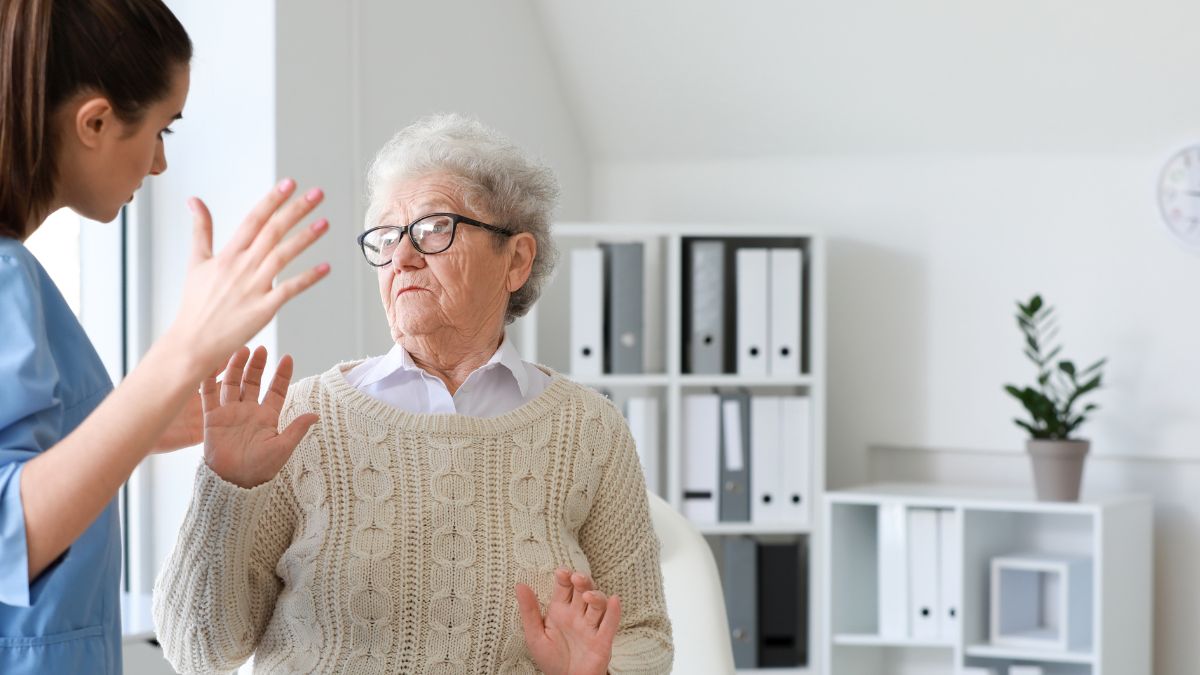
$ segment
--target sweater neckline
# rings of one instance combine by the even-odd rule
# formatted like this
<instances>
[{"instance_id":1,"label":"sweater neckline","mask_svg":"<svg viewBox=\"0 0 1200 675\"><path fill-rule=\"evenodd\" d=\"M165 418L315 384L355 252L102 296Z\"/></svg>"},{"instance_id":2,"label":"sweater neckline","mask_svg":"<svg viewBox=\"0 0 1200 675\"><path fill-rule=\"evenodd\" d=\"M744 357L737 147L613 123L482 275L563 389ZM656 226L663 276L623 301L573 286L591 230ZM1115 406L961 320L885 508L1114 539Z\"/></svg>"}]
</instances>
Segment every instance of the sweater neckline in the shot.
<instances>
[{"instance_id":1,"label":"sweater neckline","mask_svg":"<svg viewBox=\"0 0 1200 675\"><path fill-rule=\"evenodd\" d=\"M397 408L364 393L349 383L344 375L363 361L359 360L337 364L320 376L321 387L330 393L335 400L347 404L357 412L381 423L397 426L411 432L458 435L496 435L508 433L523 428L556 411L571 397L575 384L561 374L545 366L534 365L551 377L551 381L538 396L513 410L498 416L484 418L445 413L414 413Z\"/></svg>"}]
</instances>

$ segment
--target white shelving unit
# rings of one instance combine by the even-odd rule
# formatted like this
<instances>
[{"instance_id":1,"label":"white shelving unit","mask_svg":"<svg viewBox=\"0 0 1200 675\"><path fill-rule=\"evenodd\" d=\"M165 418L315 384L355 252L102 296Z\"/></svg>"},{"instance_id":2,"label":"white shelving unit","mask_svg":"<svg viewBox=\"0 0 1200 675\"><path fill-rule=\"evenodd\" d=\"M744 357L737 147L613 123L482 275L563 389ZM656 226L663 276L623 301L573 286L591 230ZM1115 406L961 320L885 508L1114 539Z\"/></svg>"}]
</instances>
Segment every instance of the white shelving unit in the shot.
<instances>
[{"instance_id":1,"label":"white shelving unit","mask_svg":"<svg viewBox=\"0 0 1200 675\"><path fill-rule=\"evenodd\" d=\"M822 521L829 535L824 568L829 570L823 627L830 675L933 673L954 674L966 666L985 667L1004 674L1010 665L1027 664L1041 666L1045 675L1150 675L1153 576L1152 505L1148 497L1132 495L1115 496L1076 503L1040 502L1025 494L928 485L881 484L827 493ZM879 511L882 506L952 510L960 527L960 545L951 555L962 583L954 601L961 619L952 634L940 640L889 639L879 636ZM1042 648L1016 648L989 644L989 591L991 559L1017 552L1089 557L1094 567L1091 589L1092 646L1083 650L1053 650Z\"/></svg>"},{"instance_id":2,"label":"white shelving unit","mask_svg":"<svg viewBox=\"0 0 1200 675\"><path fill-rule=\"evenodd\" d=\"M570 356L570 250L603 242L642 242L645 256L645 374L579 377L575 380L608 392L619 406L630 396L659 396L660 405L660 441L664 496L677 510L682 510L682 407L684 395L715 390L741 388L756 394L808 396L812 406L812 454L810 497L811 525L723 523L701 527L714 549L719 564L721 539L726 536L750 535L768 542L800 540L807 544L807 577L801 580L807 599L807 665L796 668L763 668L738 672L774 675L806 675L820 671L819 592L822 537L819 513L825 473L825 254L821 237L786 226L716 226L712 225L579 223L555 225L554 236L561 253L556 279L546 286L537 305L513 328L525 358L569 374ZM794 246L804 250L802 287L795 290L803 308L802 371L794 376L749 377L731 373L707 375L686 373L684 365L683 296L686 291L684 249L689 239L724 239L728 246Z\"/></svg>"}]
</instances>

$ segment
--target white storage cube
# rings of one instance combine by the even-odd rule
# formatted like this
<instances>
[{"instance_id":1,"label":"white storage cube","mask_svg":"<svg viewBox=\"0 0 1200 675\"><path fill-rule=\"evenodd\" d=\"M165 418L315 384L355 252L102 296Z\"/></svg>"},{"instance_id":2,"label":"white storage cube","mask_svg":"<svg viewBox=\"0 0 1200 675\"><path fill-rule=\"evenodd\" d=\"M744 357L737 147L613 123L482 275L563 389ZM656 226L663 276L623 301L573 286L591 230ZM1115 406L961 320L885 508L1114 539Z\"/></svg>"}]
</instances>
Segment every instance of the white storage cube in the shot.
<instances>
[{"instance_id":1,"label":"white storage cube","mask_svg":"<svg viewBox=\"0 0 1200 675\"><path fill-rule=\"evenodd\" d=\"M993 558L991 565L990 639L993 645L1068 651L1087 651L1092 646L1092 562L1090 558L1041 554L1028 554Z\"/></svg>"}]
</instances>

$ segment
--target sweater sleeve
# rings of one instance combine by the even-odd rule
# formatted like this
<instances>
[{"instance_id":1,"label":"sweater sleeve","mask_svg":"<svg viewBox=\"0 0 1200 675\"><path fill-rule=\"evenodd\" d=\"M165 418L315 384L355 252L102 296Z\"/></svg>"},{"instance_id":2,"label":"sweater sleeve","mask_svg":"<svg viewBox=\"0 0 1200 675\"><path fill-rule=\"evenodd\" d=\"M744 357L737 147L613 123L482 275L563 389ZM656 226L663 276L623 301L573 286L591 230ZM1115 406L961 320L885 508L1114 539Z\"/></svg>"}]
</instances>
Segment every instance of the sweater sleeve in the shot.
<instances>
[{"instance_id":1,"label":"sweater sleeve","mask_svg":"<svg viewBox=\"0 0 1200 675\"><path fill-rule=\"evenodd\" d=\"M224 481L202 462L196 476L192 500L175 545L156 581L152 607L159 640L169 663L180 673L228 672L237 669L254 652L273 613L282 584L274 569L293 536L296 515L288 500L286 468L270 482L248 490Z\"/></svg>"},{"instance_id":2,"label":"sweater sleeve","mask_svg":"<svg viewBox=\"0 0 1200 675\"><path fill-rule=\"evenodd\" d=\"M644 478L631 434L615 409L607 421L615 429L613 450L609 456L590 512L579 533L581 547L588 560L597 589L608 595L620 595L622 609L620 626L614 642L609 671L615 675L630 673L660 674L670 672L673 659L673 648L671 627L666 608L660 564L659 542L652 528Z\"/></svg>"}]
</instances>

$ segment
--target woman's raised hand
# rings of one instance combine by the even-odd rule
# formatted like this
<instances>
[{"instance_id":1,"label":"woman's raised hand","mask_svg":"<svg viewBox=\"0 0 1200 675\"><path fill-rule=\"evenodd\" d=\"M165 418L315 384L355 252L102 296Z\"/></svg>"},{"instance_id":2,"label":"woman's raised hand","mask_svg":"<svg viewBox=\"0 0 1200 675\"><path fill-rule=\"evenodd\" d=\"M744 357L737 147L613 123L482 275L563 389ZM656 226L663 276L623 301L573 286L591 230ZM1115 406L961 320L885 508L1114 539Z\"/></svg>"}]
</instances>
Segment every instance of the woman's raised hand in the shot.
<instances>
[{"instance_id":1,"label":"woman's raised hand","mask_svg":"<svg viewBox=\"0 0 1200 675\"><path fill-rule=\"evenodd\" d=\"M260 346L251 354L248 348L242 347L231 357L219 383L214 375L204 380L201 389L204 417L204 456L208 467L224 480L244 488L251 488L271 480L284 465L309 429L319 418L314 413L300 415L282 431L278 431L279 419L293 370L292 358L286 355L280 360L270 387L260 403L259 398L261 382L267 359L266 349Z\"/></svg>"},{"instance_id":2,"label":"woman's raised hand","mask_svg":"<svg viewBox=\"0 0 1200 675\"><path fill-rule=\"evenodd\" d=\"M251 338L269 322L284 303L311 286L328 273L329 267L325 262L275 285L274 279L287 265L328 230L328 221L322 218L285 240L285 235L323 200L323 192L316 188L285 204L296 188L294 180L285 179L268 193L250 212L226 245L215 256L212 250L212 218L205 204L198 198L189 199L189 207L193 213L193 236L192 253L181 301L181 310L166 335L181 355L188 360L197 380L219 368L223 360Z\"/></svg>"},{"instance_id":3,"label":"woman's raised hand","mask_svg":"<svg viewBox=\"0 0 1200 675\"><path fill-rule=\"evenodd\" d=\"M529 652L537 668L548 675L603 675L608 672L613 642L620 623L620 600L618 596L609 597L595 589L591 576L560 568L555 571L555 585L544 618L540 610L536 593L526 584L517 584L516 591L519 611Z\"/></svg>"}]
</instances>

